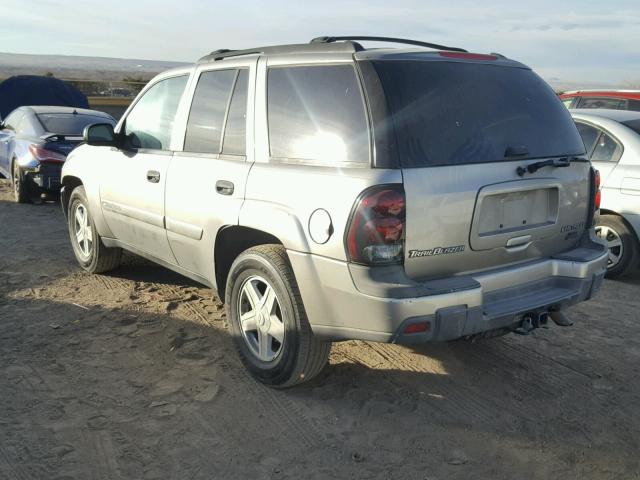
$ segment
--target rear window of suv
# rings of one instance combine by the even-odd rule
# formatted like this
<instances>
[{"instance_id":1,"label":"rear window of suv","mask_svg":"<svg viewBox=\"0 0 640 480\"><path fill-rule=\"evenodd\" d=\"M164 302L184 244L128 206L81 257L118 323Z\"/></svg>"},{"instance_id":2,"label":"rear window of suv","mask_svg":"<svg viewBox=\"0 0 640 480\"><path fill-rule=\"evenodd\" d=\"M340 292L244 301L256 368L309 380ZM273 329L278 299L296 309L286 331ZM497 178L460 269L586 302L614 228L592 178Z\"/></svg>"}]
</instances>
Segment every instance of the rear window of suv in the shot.
<instances>
[{"instance_id":1,"label":"rear window of suv","mask_svg":"<svg viewBox=\"0 0 640 480\"><path fill-rule=\"evenodd\" d=\"M439 166L481 163L584 154L584 146L569 113L549 86L530 69L471 63L435 61L384 60L371 62L380 77L395 130L401 167ZM515 151L519 156L509 156Z\"/></svg>"}]
</instances>

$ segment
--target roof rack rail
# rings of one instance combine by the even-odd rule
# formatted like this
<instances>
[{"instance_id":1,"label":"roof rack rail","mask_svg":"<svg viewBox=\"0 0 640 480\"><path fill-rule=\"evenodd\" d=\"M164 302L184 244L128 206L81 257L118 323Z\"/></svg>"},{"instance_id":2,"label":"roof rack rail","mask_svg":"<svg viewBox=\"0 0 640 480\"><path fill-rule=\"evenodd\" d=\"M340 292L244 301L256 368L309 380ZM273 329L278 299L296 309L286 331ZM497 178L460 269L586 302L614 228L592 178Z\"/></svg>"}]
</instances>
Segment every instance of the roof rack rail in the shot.
<instances>
[{"instance_id":1,"label":"roof rack rail","mask_svg":"<svg viewBox=\"0 0 640 480\"><path fill-rule=\"evenodd\" d=\"M310 43L331 43L339 41L375 41L393 43L397 43L420 46L440 50L459 52L468 52L467 50L456 47L452 47L431 43L414 40L389 37L365 36L320 36L322 37L317 37L311 40Z\"/></svg>"},{"instance_id":2,"label":"roof rack rail","mask_svg":"<svg viewBox=\"0 0 640 480\"><path fill-rule=\"evenodd\" d=\"M223 60L224 58L255 54L277 54L300 53L314 52L319 53L328 53L351 52L359 51L364 49L359 44L355 42L326 43L316 42L315 43L293 44L250 48L250 49L235 50L223 49L216 50L198 60L198 63Z\"/></svg>"},{"instance_id":3,"label":"roof rack rail","mask_svg":"<svg viewBox=\"0 0 640 480\"><path fill-rule=\"evenodd\" d=\"M264 53L259 49L234 50L228 49L219 49L214 51L209 54L202 57L198 60L198 63L209 61L215 61L230 57L246 55Z\"/></svg>"}]
</instances>

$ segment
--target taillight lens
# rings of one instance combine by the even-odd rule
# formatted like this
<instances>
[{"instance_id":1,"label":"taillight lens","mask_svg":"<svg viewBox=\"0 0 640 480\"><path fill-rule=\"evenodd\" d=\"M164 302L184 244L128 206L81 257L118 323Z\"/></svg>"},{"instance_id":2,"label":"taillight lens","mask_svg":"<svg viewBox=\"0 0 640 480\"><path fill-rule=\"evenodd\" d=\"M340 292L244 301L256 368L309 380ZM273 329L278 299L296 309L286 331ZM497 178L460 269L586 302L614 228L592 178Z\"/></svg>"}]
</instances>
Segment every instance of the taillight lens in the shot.
<instances>
[{"instance_id":1,"label":"taillight lens","mask_svg":"<svg viewBox=\"0 0 640 480\"><path fill-rule=\"evenodd\" d=\"M29 145L29 150L33 157L37 160L41 162L63 162L66 160L66 156L56 152L39 147L35 145Z\"/></svg>"},{"instance_id":2,"label":"taillight lens","mask_svg":"<svg viewBox=\"0 0 640 480\"><path fill-rule=\"evenodd\" d=\"M600 209L601 199L601 178L599 170L595 170L595 191L594 208L596 211Z\"/></svg>"},{"instance_id":3,"label":"taillight lens","mask_svg":"<svg viewBox=\"0 0 640 480\"><path fill-rule=\"evenodd\" d=\"M366 191L357 202L348 227L346 240L348 257L352 261L365 264L375 265L397 263L402 262L405 233L405 194L402 186L384 186Z\"/></svg>"}]
</instances>

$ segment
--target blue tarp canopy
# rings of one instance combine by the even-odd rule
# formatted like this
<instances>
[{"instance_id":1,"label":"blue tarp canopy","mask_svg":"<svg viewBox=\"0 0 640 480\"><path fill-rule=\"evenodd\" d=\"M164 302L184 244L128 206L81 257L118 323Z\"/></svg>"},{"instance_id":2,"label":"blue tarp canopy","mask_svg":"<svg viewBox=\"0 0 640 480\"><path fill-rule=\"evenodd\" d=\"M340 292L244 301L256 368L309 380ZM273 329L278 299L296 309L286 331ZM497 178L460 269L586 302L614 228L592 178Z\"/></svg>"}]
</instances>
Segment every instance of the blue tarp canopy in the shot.
<instances>
[{"instance_id":1,"label":"blue tarp canopy","mask_svg":"<svg viewBox=\"0 0 640 480\"><path fill-rule=\"evenodd\" d=\"M54 106L67 106L79 108L89 108L87 97L76 88L58 79L51 77L24 75L10 77L0 84L0 116L4 119L11 111L21 106L39 105Z\"/></svg>"}]
</instances>

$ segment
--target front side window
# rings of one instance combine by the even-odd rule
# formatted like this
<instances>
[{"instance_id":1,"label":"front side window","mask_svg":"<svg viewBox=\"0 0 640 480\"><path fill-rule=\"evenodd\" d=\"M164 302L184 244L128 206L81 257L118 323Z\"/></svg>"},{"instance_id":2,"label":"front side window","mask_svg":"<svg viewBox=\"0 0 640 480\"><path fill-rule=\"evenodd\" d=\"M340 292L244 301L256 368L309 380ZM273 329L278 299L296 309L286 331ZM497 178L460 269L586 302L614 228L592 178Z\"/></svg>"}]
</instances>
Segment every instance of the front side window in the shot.
<instances>
[{"instance_id":1,"label":"front side window","mask_svg":"<svg viewBox=\"0 0 640 480\"><path fill-rule=\"evenodd\" d=\"M274 67L268 70L268 105L269 143L271 156L276 158L298 160L302 163L316 163L326 165L338 165L348 163L357 163L361 164L369 162L369 134L363 99L353 65L319 65L313 66Z\"/></svg>"},{"instance_id":2,"label":"front side window","mask_svg":"<svg viewBox=\"0 0 640 480\"><path fill-rule=\"evenodd\" d=\"M596 162L616 162L619 160L622 153L622 149L618 142L609 135L603 132L598 141L591 157L591 161Z\"/></svg>"},{"instance_id":3,"label":"front side window","mask_svg":"<svg viewBox=\"0 0 640 480\"><path fill-rule=\"evenodd\" d=\"M591 152L601 132L600 130L590 125L585 124L580 122L576 122L577 127L584 144L587 155Z\"/></svg>"},{"instance_id":4,"label":"front side window","mask_svg":"<svg viewBox=\"0 0 640 480\"><path fill-rule=\"evenodd\" d=\"M163 150L169 150L174 122L179 103L187 82L188 76L184 75L162 80L152 86L137 102L125 120L124 131L128 146L132 148Z\"/></svg>"},{"instance_id":5,"label":"front side window","mask_svg":"<svg viewBox=\"0 0 640 480\"><path fill-rule=\"evenodd\" d=\"M573 97L571 98L567 98L562 100L563 104L567 107L565 108L572 108L573 102L574 102L574 98Z\"/></svg>"},{"instance_id":6,"label":"front side window","mask_svg":"<svg viewBox=\"0 0 640 480\"><path fill-rule=\"evenodd\" d=\"M594 109L619 109L621 105L621 100L614 98L605 98L587 97L583 97L580 102L579 108Z\"/></svg>"},{"instance_id":7,"label":"front side window","mask_svg":"<svg viewBox=\"0 0 640 480\"><path fill-rule=\"evenodd\" d=\"M184 150L191 152L216 154L220 153L225 116L231 93L238 70L217 70L202 72L196 87L189 115L184 145Z\"/></svg>"}]
</instances>

